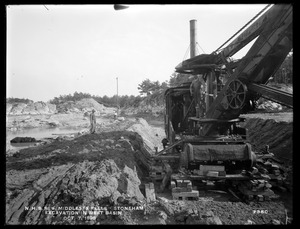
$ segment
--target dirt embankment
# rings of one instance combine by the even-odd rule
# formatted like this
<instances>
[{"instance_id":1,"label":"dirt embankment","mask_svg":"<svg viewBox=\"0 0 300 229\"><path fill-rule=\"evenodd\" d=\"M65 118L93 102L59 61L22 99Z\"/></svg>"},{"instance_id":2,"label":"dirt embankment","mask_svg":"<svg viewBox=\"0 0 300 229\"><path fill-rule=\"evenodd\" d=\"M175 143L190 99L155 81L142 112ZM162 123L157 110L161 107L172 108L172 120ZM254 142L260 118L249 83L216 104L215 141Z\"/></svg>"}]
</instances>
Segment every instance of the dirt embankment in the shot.
<instances>
[{"instance_id":1,"label":"dirt embankment","mask_svg":"<svg viewBox=\"0 0 300 229\"><path fill-rule=\"evenodd\" d=\"M102 207L108 210L113 206L123 206L124 203L128 206L137 206L144 197L139 189L140 181L139 177L144 176L145 171L141 166L136 163L135 150L139 149L143 143L142 140L136 133L123 131L124 132L110 132L91 135L84 135L73 140L69 141L56 141L52 143L22 150L7 159L6 186L7 190L6 209L6 222L9 224L83 224L93 224L109 222L119 223L123 224L122 218L124 214L114 219L115 216L103 213L94 217L87 221L82 219L82 209L77 211L73 208L79 209L83 206L96 209ZM81 213L71 220L61 213L64 207L72 208L74 212ZM55 215L47 213L48 208L53 210L58 210Z\"/></svg>"},{"instance_id":2,"label":"dirt embankment","mask_svg":"<svg viewBox=\"0 0 300 229\"><path fill-rule=\"evenodd\" d=\"M293 112L282 112L280 113L270 113L252 114L242 115L246 118L246 122L242 125L248 129L248 134L249 140L252 146L255 151L263 151L268 144L270 152L280 159L286 162L291 162L293 155Z\"/></svg>"}]
</instances>

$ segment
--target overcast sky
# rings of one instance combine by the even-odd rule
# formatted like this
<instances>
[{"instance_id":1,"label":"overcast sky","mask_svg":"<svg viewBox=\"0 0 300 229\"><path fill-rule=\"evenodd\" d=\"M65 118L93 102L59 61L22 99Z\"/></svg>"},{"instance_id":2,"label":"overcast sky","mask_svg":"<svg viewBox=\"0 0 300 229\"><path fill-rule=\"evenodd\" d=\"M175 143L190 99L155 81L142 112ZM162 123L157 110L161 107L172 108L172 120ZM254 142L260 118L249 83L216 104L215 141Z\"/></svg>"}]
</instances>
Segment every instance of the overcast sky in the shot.
<instances>
[{"instance_id":1,"label":"overcast sky","mask_svg":"<svg viewBox=\"0 0 300 229\"><path fill-rule=\"evenodd\" d=\"M183 60L189 58L188 48L190 40L189 21L193 19L197 20L197 30L198 54L211 53L216 49L266 6L265 4L248 5L131 5L128 9L115 11L112 5L10 5L6 8L7 16L7 97L27 98L36 101L47 101L61 95L72 94L76 91L101 96L114 96L117 92L117 76L118 80L119 95L138 95L138 84L147 79L163 82L169 80L177 65Z\"/></svg>"}]
</instances>

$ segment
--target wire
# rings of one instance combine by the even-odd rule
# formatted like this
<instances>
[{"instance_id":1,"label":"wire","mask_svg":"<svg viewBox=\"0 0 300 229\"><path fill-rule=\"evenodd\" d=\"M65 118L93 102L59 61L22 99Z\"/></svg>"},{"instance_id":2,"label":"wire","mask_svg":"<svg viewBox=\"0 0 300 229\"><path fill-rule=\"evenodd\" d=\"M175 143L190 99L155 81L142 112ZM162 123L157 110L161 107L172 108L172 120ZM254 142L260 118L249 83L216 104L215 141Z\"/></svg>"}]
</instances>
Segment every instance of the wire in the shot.
<instances>
[{"instance_id":1,"label":"wire","mask_svg":"<svg viewBox=\"0 0 300 229\"><path fill-rule=\"evenodd\" d=\"M197 44L205 55L205 52L199 44L200 43L196 42L196 46Z\"/></svg>"},{"instance_id":2,"label":"wire","mask_svg":"<svg viewBox=\"0 0 300 229\"><path fill-rule=\"evenodd\" d=\"M254 20L268 8L271 4L269 4L264 8L257 14L247 23L239 30L233 35L224 43L217 49L212 53L216 53L218 51L226 44L231 40L239 33Z\"/></svg>"},{"instance_id":3,"label":"wire","mask_svg":"<svg viewBox=\"0 0 300 229\"><path fill-rule=\"evenodd\" d=\"M285 20L283 19L281 19L285 16L286 19L288 16L287 14L286 16L284 15L283 14L280 20L283 21L279 24L275 26L277 27L266 29L264 31L265 33L270 31L273 30L274 30L282 26L283 25ZM219 49L219 51L221 51L231 46L233 46L241 43L244 41L239 41L227 46L227 47ZM265 38L265 42L269 44L271 46L272 46L269 41L269 40ZM262 34L258 35L264 37L264 35Z\"/></svg>"},{"instance_id":4,"label":"wire","mask_svg":"<svg viewBox=\"0 0 300 229\"><path fill-rule=\"evenodd\" d=\"M196 45L196 57L198 52L200 54L198 47Z\"/></svg>"},{"instance_id":5,"label":"wire","mask_svg":"<svg viewBox=\"0 0 300 229\"><path fill-rule=\"evenodd\" d=\"M187 49L183 58L184 61L186 57L189 52L190 48L190 44Z\"/></svg>"}]
</instances>

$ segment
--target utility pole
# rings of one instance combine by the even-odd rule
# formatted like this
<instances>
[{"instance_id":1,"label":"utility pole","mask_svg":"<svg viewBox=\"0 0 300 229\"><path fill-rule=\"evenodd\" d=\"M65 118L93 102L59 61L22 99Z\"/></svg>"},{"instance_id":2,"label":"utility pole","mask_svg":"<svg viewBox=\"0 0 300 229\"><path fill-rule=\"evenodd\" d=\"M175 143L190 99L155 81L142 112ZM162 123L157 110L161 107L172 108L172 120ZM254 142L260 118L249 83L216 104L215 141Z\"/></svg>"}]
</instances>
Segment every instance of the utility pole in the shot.
<instances>
[{"instance_id":1,"label":"utility pole","mask_svg":"<svg viewBox=\"0 0 300 229\"><path fill-rule=\"evenodd\" d=\"M116 100L117 108L117 114L119 112L118 99L118 77L116 77L117 85L117 96Z\"/></svg>"}]
</instances>

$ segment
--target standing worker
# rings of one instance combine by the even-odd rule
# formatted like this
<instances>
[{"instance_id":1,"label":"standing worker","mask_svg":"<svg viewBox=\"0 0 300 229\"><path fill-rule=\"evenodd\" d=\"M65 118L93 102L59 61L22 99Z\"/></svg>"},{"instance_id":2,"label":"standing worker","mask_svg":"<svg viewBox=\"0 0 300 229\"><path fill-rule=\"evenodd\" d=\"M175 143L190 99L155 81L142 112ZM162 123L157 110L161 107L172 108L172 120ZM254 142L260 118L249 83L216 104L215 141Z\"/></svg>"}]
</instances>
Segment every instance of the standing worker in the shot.
<instances>
[{"instance_id":1,"label":"standing worker","mask_svg":"<svg viewBox=\"0 0 300 229\"><path fill-rule=\"evenodd\" d=\"M94 112L95 114L95 109L93 109L91 114L90 115L90 124L91 122L90 132L91 134L95 133L96 125L96 118Z\"/></svg>"},{"instance_id":2,"label":"standing worker","mask_svg":"<svg viewBox=\"0 0 300 229\"><path fill-rule=\"evenodd\" d=\"M190 86L190 92L193 97L194 97L196 105L196 116L197 118L201 118L204 116L205 110L205 99L204 95L205 91L205 80L204 80L202 75L198 75L196 79L193 80Z\"/></svg>"}]
</instances>

